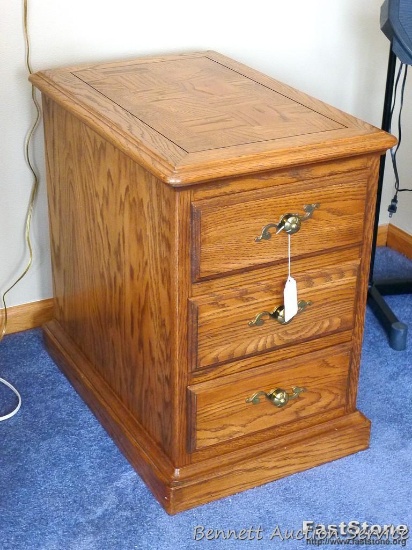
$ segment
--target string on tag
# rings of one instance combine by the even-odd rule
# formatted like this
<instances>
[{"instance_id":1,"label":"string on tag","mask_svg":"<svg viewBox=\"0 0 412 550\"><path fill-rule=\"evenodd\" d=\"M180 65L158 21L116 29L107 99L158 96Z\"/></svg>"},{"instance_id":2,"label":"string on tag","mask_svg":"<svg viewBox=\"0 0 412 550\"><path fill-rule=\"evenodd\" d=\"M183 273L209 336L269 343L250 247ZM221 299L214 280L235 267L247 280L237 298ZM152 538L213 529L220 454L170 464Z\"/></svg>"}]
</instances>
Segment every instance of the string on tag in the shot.
<instances>
[{"instance_id":1,"label":"string on tag","mask_svg":"<svg viewBox=\"0 0 412 550\"><path fill-rule=\"evenodd\" d=\"M291 275L291 234L288 233L288 275L286 283L284 289L284 316L285 322L289 321L296 315L298 311L297 288L297 284L295 279Z\"/></svg>"},{"instance_id":2,"label":"string on tag","mask_svg":"<svg viewBox=\"0 0 412 550\"><path fill-rule=\"evenodd\" d=\"M292 234L288 233L288 280L291 276L291 235Z\"/></svg>"}]
</instances>

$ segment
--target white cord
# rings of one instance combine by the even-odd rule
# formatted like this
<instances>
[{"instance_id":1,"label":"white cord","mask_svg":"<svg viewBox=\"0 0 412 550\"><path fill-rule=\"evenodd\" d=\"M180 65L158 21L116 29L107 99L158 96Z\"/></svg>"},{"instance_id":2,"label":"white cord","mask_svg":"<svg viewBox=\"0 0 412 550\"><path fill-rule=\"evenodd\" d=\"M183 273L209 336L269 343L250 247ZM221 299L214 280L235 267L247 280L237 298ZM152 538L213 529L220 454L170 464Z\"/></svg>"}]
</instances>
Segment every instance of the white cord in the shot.
<instances>
[{"instance_id":1,"label":"white cord","mask_svg":"<svg viewBox=\"0 0 412 550\"><path fill-rule=\"evenodd\" d=\"M8 388L14 392L18 399L18 403L14 410L6 415L0 417L0 422L9 419L15 415L19 410L21 406L22 401L20 393L18 392L16 388L7 381L2 378L0 378L0 383L1 383L7 386Z\"/></svg>"}]
</instances>

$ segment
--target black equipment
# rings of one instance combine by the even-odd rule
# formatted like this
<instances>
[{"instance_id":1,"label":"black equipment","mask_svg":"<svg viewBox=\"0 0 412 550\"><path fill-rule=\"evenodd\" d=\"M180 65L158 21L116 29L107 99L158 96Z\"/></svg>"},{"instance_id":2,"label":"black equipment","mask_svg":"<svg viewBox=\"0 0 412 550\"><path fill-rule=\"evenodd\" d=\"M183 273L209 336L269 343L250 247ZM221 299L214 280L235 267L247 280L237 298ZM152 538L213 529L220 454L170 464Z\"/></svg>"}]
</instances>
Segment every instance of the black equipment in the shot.
<instances>
[{"instance_id":1,"label":"black equipment","mask_svg":"<svg viewBox=\"0 0 412 550\"><path fill-rule=\"evenodd\" d=\"M412 64L412 4L410 0L385 0L381 8L380 26L382 31L391 42L392 50L402 63L408 64Z\"/></svg>"},{"instance_id":2,"label":"black equipment","mask_svg":"<svg viewBox=\"0 0 412 550\"><path fill-rule=\"evenodd\" d=\"M382 124L382 129L390 132L393 107L395 73L397 60L406 65L412 65L412 0L385 0L381 8L380 28L391 42L388 65ZM368 297L368 303L375 315L382 325L388 335L390 347L395 350L404 350L406 346L407 333L408 327L398 319L386 303L383 296L387 295L408 294L412 293L412 279L389 279L373 280L373 268L375 257L380 207L386 156L382 155L380 165L374 232L372 250ZM396 208L398 187L389 209L390 214L396 212ZM396 171L396 161L394 167Z\"/></svg>"}]
</instances>

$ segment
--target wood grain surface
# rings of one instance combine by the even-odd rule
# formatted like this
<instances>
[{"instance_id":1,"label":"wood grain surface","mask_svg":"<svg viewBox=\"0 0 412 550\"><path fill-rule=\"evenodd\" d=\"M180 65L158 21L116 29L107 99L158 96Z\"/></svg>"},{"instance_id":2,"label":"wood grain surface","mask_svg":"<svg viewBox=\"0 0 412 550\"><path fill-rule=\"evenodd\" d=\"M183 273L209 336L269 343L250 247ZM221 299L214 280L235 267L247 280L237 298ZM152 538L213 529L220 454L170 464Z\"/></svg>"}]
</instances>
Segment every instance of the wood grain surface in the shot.
<instances>
[{"instance_id":1,"label":"wood grain surface","mask_svg":"<svg viewBox=\"0 0 412 550\"><path fill-rule=\"evenodd\" d=\"M165 509L174 513L367 448L370 424L356 409L356 404L379 157L396 140L382 131L213 51L79 66L40 72L29 78L43 93L55 315L45 328L46 342L51 354ZM303 214L304 204L320 205L292 238L292 274L298 282L298 297L313 303L286 326L267 318L261 327L247 324L261 311L272 311L283 302L283 288L287 273L287 236L281 233L266 241L254 241L267 223L277 223L285 213ZM283 409L277 409L267 400L257 406L245 401L256 391L269 391L277 385L290 392L294 385L308 389Z\"/></svg>"},{"instance_id":2,"label":"wood grain surface","mask_svg":"<svg viewBox=\"0 0 412 550\"><path fill-rule=\"evenodd\" d=\"M377 192L378 174L380 159L376 155L370 167L370 172L367 184L367 190L363 218L363 230L360 268L358 274L355 303L356 307L354 311L354 321L352 337L352 351L350 371L350 375L348 380L347 403L347 409L349 412L356 410L356 400L357 396L359 375L366 310L366 303L368 287L373 230L373 226L375 217L375 198Z\"/></svg>"},{"instance_id":3,"label":"wood grain surface","mask_svg":"<svg viewBox=\"0 0 412 550\"><path fill-rule=\"evenodd\" d=\"M221 456L214 460L214 468L206 472L198 471L195 481L190 483L184 479L173 487L171 492L169 513L174 513L242 491L286 476L367 449L369 445L370 423L364 416L357 412L339 419L333 420L302 431L297 434L285 436L274 441L270 441L268 446L261 446L253 449L254 454L249 454L245 449L242 456L237 454L235 462L226 462Z\"/></svg>"},{"instance_id":4,"label":"wood grain surface","mask_svg":"<svg viewBox=\"0 0 412 550\"><path fill-rule=\"evenodd\" d=\"M344 406L346 399L347 376L349 367L349 352L341 353L336 350L328 350L327 356L313 360L304 357L294 360L285 361L283 364L255 371L252 376L248 373L231 378L188 387L192 401L192 433L193 448L197 449L279 425L292 422L327 410ZM293 386L307 389L297 397L292 399L283 408L278 408L265 398L261 398L262 403L256 404L245 401L259 391L268 392L278 387L291 394Z\"/></svg>"},{"instance_id":5,"label":"wood grain surface","mask_svg":"<svg viewBox=\"0 0 412 550\"><path fill-rule=\"evenodd\" d=\"M389 224L387 234L387 246L412 259L412 235L393 225L394 224Z\"/></svg>"},{"instance_id":6,"label":"wood grain surface","mask_svg":"<svg viewBox=\"0 0 412 550\"><path fill-rule=\"evenodd\" d=\"M53 315L54 302L53 299L46 299L7 308L7 315L8 319L6 332L9 334L36 328L42 325L52 319ZM4 310L0 308L0 326L4 319Z\"/></svg>"},{"instance_id":7,"label":"wood grain surface","mask_svg":"<svg viewBox=\"0 0 412 550\"><path fill-rule=\"evenodd\" d=\"M299 291L297 298L313 302L303 312L299 314L289 323L282 325L272 318L265 317L262 326L249 326L249 322L254 320L257 314L263 311L271 312L284 303L283 290L287 274L263 281L257 279L254 285L242 287L235 285L225 292L212 294L192 301L192 328L197 332L193 340L193 368L198 369L249 356L290 345L300 345L308 340L321 337L334 332L347 330L353 327L354 302L357 276L358 262L353 262L326 270L318 270L308 265L305 273L296 277Z\"/></svg>"},{"instance_id":8,"label":"wood grain surface","mask_svg":"<svg viewBox=\"0 0 412 550\"><path fill-rule=\"evenodd\" d=\"M55 103L46 99L44 104L49 190L49 207L52 238L52 256L56 319L129 410L158 443L171 453L179 436L174 432L178 423L176 408L173 404L173 389L176 382L173 367L174 348L176 341L175 297L171 289L176 269L175 194L171 188L157 182L154 177Z\"/></svg>"},{"instance_id":9,"label":"wood grain surface","mask_svg":"<svg viewBox=\"0 0 412 550\"><path fill-rule=\"evenodd\" d=\"M186 58L147 64L130 65L116 68L89 69L72 72L76 77L151 128L181 148L188 153L254 143L310 133L342 128L343 125L270 89L254 80L246 78L241 74L207 57L202 57L192 63Z\"/></svg>"},{"instance_id":10,"label":"wood grain surface","mask_svg":"<svg viewBox=\"0 0 412 550\"><path fill-rule=\"evenodd\" d=\"M179 56L150 58L124 62L39 72L29 78L37 87L155 175L174 186L185 185L218 178L289 166L347 157L375 151L383 151L394 144L395 139L380 130L215 52L203 52Z\"/></svg>"},{"instance_id":11,"label":"wood grain surface","mask_svg":"<svg viewBox=\"0 0 412 550\"><path fill-rule=\"evenodd\" d=\"M276 228L271 228L271 239L258 242L254 240L261 235L263 227L270 223L278 223L283 215L290 213L304 214L304 205L318 203L320 207L313 211L312 217L302 223L300 230L291 236L291 255L294 260L299 258L339 247L343 248L360 242L362 238L364 205L368 175L366 170L345 175L300 182L279 188L270 187L260 191L246 192L221 198L207 199L193 203L192 219L193 229L193 280L200 280L208 277L242 270L264 264L275 263L286 258L288 254L288 235L283 231L276 235Z\"/></svg>"}]
</instances>

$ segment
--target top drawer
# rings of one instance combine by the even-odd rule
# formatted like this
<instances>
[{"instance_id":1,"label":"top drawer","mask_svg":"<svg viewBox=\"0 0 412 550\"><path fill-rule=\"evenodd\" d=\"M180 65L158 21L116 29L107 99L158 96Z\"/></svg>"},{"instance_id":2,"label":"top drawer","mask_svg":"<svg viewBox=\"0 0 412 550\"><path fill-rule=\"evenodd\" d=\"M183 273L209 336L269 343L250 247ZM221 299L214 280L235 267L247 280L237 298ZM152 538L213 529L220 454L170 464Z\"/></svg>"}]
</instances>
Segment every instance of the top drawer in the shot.
<instances>
[{"instance_id":1,"label":"top drawer","mask_svg":"<svg viewBox=\"0 0 412 550\"><path fill-rule=\"evenodd\" d=\"M192 277L194 281L287 259L288 241L285 230L276 235L276 227L270 230L271 236L269 240L255 241L256 237L261 235L263 227L270 223L278 223L283 216L288 213L304 214L304 205L319 203L319 207L314 210L312 217L302 223L299 231L292 235L292 258L303 257L325 250L352 245L362 241L364 205L368 175L367 170L317 180L301 181L291 185L267 188L263 190L246 192L192 202Z\"/></svg>"}]
</instances>

